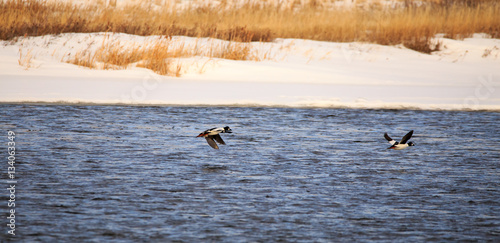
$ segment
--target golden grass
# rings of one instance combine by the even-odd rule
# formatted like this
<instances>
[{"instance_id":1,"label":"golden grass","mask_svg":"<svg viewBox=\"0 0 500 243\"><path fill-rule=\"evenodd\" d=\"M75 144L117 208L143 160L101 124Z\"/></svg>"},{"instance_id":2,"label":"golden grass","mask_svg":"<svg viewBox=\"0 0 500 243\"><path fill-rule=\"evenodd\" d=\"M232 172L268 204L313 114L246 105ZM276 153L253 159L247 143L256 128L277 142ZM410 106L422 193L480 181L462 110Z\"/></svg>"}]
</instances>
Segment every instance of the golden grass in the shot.
<instances>
[{"instance_id":1,"label":"golden grass","mask_svg":"<svg viewBox=\"0 0 500 243\"><path fill-rule=\"evenodd\" d=\"M312 0L302 5L298 0L290 4L265 4L261 1L248 2L238 7L232 6L223 1L221 6L213 7L205 5L191 6L181 10L173 9L171 3L154 7L141 5L132 5L118 8L115 1L105 1L101 4L80 7L66 3L29 0L5 0L0 3L0 39L6 40L27 34L31 36L72 32L117 32L141 35L159 35L170 36L179 35L195 37L211 37L227 40L247 42L252 41L271 41L276 38L295 38L342 42L361 41L387 45L402 44L417 51L429 52L436 48L436 44L430 41L437 33L444 33L447 37L459 39L470 36L474 33L488 33L494 38L500 38L500 2L493 0L428 0L427 4L417 5L409 0L401 0L407 6L398 8L384 8L378 5L372 5L368 7L346 9L326 7L329 1ZM168 1L154 1L150 3L165 3ZM228 58L242 59L224 54Z\"/></svg>"},{"instance_id":2,"label":"golden grass","mask_svg":"<svg viewBox=\"0 0 500 243\"><path fill-rule=\"evenodd\" d=\"M257 51L252 49L250 43L234 42L213 41L202 44L197 42L193 44L188 45L181 41L162 37L144 42L138 43L122 43L116 40L108 40L107 36L96 50L92 50L90 45L85 49L80 51L64 62L95 69L123 69L134 66L150 69L161 75L180 76L182 67L181 65L171 65L173 59L196 56L201 57L229 59L232 60L251 60L258 61L271 59L272 57L266 53L259 55Z\"/></svg>"},{"instance_id":3,"label":"golden grass","mask_svg":"<svg viewBox=\"0 0 500 243\"><path fill-rule=\"evenodd\" d=\"M26 70L27 70L32 67L33 67L32 60L33 59L32 50L29 50L25 53L24 54L22 48L20 48L19 51L19 55L18 64L24 68Z\"/></svg>"}]
</instances>

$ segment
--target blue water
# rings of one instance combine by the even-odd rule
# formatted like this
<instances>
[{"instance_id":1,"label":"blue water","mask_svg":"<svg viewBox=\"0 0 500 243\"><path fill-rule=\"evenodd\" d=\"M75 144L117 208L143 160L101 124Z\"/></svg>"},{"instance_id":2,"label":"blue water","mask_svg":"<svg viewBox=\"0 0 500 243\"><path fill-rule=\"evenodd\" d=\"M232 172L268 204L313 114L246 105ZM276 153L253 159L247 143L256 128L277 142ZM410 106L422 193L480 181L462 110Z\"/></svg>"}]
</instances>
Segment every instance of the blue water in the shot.
<instances>
[{"instance_id":1,"label":"blue water","mask_svg":"<svg viewBox=\"0 0 500 243\"><path fill-rule=\"evenodd\" d=\"M237 107L176 107L98 106L3 104L0 108L0 140L4 147L1 176L7 188L7 130L16 132L16 237L7 234L9 190L4 190L0 209L4 214L0 239L24 242L227 242L363 242L368 241L413 242L500 241L500 113L490 112L271 108ZM229 125L234 133L221 135L228 145L221 145L219 151L210 148L204 139L195 137L206 128ZM415 131L412 140L417 145L401 151L388 150L389 145L383 137L385 131L395 139L404 136L410 129Z\"/></svg>"}]
</instances>

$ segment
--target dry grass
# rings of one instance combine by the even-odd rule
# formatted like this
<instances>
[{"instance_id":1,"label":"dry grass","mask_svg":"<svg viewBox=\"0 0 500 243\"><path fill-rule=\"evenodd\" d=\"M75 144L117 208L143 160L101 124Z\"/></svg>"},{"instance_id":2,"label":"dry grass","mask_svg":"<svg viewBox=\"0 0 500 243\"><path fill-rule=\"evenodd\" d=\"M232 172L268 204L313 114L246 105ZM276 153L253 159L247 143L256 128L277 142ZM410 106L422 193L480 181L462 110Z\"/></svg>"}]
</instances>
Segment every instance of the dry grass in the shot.
<instances>
[{"instance_id":1,"label":"dry grass","mask_svg":"<svg viewBox=\"0 0 500 243\"><path fill-rule=\"evenodd\" d=\"M94 69L123 69L134 66L150 69L161 75L180 76L182 67L181 65L171 65L173 59L196 56L200 57L217 58L235 60L253 60L258 61L272 58L266 52L260 57L257 52L251 48L250 43L234 42L232 41L226 42L214 40L201 44L198 42L188 45L181 41L168 38L161 37L157 39L139 43L122 43L116 40L110 40L105 37L103 43L93 51L90 45L85 49L78 52L65 62Z\"/></svg>"},{"instance_id":2,"label":"dry grass","mask_svg":"<svg viewBox=\"0 0 500 243\"><path fill-rule=\"evenodd\" d=\"M33 60L32 50L27 50L24 54L22 48L20 48L19 51L19 55L18 64L24 68L26 70L33 67L32 59Z\"/></svg>"},{"instance_id":3,"label":"dry grass","mask_svg":"<svg viewBox=\"0 0 500 243\"><path fill-rule=\"evenodd\" d=\"M19 49L19 53L18 64L26 70L27 70L33 67L33 49L24 50L24 41L20 44Z\"/></svg>"},{"instance_id":4,"label":"dry grass","mask_svg":"<svg viewBox=\"0 0 500 243\"><path fill-rule=\"evenodd\" d=\"M165 1L152 1L151 3L163 4L154 8L150 5L134 5L122 7L114 7L114 1L105 1L101 4L79 7L66 3L29 0L5 0L0 3L0 38L5 40L24 35L35 35L56 34L68 32L117 32L141 35L159 35L170 36L179 35L195 37L210 37L241 42L256 41L271 41L275 38L295 38L342 42L359 41L375 43L386 45L401 44L418 51L429 52L439 47L438 43L432 43L431 39L438 33L444 33L447 37L460 39L476 33L488 33L494 38L500 38L500 2L493 0L431 0L420 6L409 0L400 0L407 7L393 8L384 8L374 4L368 7L346 9L326 7L331 1L310 0L303 4L298 1L292 1L293 4L279 4L287 1L280 1L276 4L259 4L248 2L237 8L222 0L222 5L215 7L204 5L190 6L182 10L175 10ZM226 54L220 54L229 58L242 59ZM240 52L251 51L244 48Z\"/></svg>"}]
</instances>

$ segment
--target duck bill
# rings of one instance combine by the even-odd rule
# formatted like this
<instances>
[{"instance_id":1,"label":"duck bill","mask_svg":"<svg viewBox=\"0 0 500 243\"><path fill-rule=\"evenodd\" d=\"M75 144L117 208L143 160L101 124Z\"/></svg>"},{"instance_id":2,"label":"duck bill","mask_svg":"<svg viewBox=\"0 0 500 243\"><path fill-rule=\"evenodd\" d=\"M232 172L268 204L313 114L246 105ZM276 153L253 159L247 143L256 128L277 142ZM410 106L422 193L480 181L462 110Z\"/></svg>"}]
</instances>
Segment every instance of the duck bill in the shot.
<instances>
[{"instance_id":1,"label":"duck bill","mask_svg":"<svg viewBox=\"0 0 500 243\"><path fill-rule=\"evenodd\" d=\"M196 137L202 137L206 134L201 133Z\"/></svg>"}]
</instances>

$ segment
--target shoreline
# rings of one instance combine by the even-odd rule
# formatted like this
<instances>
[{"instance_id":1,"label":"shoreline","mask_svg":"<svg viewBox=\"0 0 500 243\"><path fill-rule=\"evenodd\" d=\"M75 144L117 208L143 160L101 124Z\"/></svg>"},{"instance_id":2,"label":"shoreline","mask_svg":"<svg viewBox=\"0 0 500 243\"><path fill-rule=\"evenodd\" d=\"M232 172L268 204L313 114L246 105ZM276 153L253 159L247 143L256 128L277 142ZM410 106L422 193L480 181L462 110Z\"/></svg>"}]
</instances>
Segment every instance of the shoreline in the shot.
<instances>
[{"instance_id":1,"label":"shoreline","mask_svg":"<svg viewBox=\"0 0 500 243\"><path fill-rule=\"evenodd\" d=\"M345 105L316 106L314 105L284 105L262 104L240 104L236 103L232 104L186 104L164 103L115 103L79 101L70 102L64 101L0 101L0 105L30 105L53 106L110 106L133 107L217 107L240 108L268 108L291 109L323 109L366 110L390 110L413 111L436 111L459 112L485 112L500 113L500 106L496 107L482 107L477 109L465 108L460 108L424 107L413 106L395 107L386 106L362 107L363 106L356 107Z\"/></svg>"},{"instance_id":2,"label":"shoreline","mask_svg":"<svg viewBox=\"0 0 500 243\"><path fill-rule=\"evenodd\" d=\"M103 70L86 68L64 62L65 58L103 39L103 33L89 33L24 38L16 43L0 42L0 103L79 104L103 105L188 106L286 107L297 108L440 110L481 111L500 111L500 40L487 38L481 35L459 41L439 37L446 48L442 51L429 55L416 52L400 46L386 46L364 43L339 43L292 39L281 39L271 43L249 43L252 50L275 56L277 60L249 61L240 61L202 57L173 59L172 65L179 65L184 68L181 77L163 76L148 69L132 66L119 70ZM114 39L125 44L142 43L150 38L124 34L115 34ZM30 68L19 65L21 50L30 50ZM176 41L189 45L199 43L201 39L186 37L176 37Z\"/></svg>"}]
</instances>

